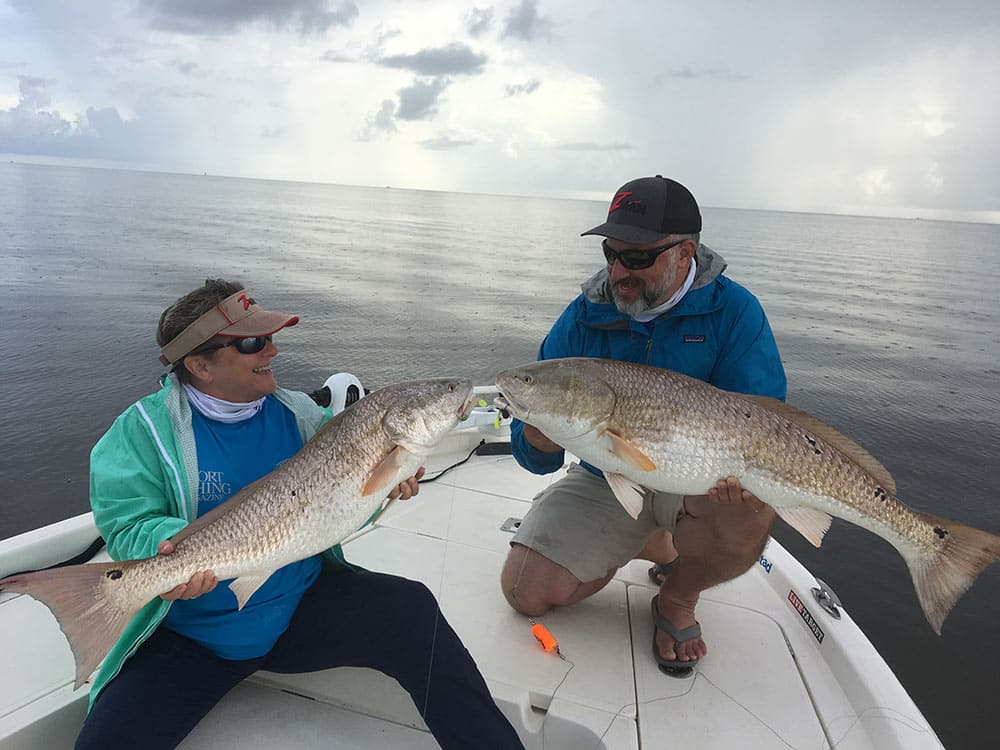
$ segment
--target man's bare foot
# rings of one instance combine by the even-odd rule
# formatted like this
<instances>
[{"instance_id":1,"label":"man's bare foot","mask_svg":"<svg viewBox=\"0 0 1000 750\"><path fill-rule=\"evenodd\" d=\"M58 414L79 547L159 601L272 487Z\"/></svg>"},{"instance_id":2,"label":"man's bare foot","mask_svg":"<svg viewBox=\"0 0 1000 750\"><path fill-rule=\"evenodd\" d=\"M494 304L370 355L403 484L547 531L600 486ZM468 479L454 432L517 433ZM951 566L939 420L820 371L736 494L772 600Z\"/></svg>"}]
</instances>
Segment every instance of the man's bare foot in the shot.
<instances>
[{"instance_id":1,"label":"man's bare foot","mask_svg":"<svg viewBox=\"0 0 1000 750\"><path fill-rule=\"evenodd\" d=\"M707 647L704 641L700 636L676 643L671 635L658 627L656 631L656 642L660 655L664 660L685 662L703 658L707 653ZM657 599L657 608L661 616L670 622L678 632L696 624L694 609L694 603L673 598L670 593L662 590Z\"/></svg>"}]
</instances>

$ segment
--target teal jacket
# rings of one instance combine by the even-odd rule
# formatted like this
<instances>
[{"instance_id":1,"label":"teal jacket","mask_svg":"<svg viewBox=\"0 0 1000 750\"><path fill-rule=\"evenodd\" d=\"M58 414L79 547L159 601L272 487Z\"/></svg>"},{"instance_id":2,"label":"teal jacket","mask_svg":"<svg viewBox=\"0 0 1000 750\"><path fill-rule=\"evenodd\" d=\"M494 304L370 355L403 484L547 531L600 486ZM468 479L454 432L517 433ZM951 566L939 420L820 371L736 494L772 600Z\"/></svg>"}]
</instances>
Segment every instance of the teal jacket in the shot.
<instances>
[{"instance_id":1,"label":"teal jacket","mask_svg":"<svg viewBox=\"0 0 1000 750\"><path fill-rule=\"evenodd\" d=\"M719 254L701 243L696 253L697 267L693 285L677 305L647 327L616 309L606 268L601 270L582 284L582 293L569 304L543 341L538 354L538 360L572 357L594 357L644 364L680 372L731 392L767 396L781 400L786 399L786 376L770 325L758 299L746 289L722 274L728 265ZM556 472L564 463L564 451L547 453L536 449L524 438L522 421L512 421L512 453L519 464L535 474ZM600 476L600 470L582 461L583 467Z\"/></svg>"},{"instance_id":2,"label":"teal jacket","mask_svg":"<svg viewBox=\"0 0 1000 750\"><path fill-rule=\"evenodd\" d=\"M161 389L135 403L119 416L92 450L90 461L90 499L96 525L106 542L109 555L115 560L147 558L156 554L159 543L177 533L197 517L198 469L190 406L176 377L171 373L161 380ZM117 675L123 664L156 629L167 613L171 604L157 597L138 612L105 658L94 679L90 694L90 706L107 683ZM273 395L294 414L304 442L309 440L333 415L319 406L307 394L279 388ZM324 553L324 563L349 567L338 544Z\"/></svg>"}]
</instances>

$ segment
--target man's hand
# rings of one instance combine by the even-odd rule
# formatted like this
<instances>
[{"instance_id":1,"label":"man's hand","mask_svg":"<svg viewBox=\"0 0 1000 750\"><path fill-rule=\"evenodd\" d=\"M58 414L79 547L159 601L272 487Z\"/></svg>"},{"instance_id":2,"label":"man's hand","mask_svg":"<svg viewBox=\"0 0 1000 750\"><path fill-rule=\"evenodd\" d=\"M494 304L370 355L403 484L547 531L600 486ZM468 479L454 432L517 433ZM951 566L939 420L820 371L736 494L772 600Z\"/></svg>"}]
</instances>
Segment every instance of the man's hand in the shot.
<instances>
[{"instance_id":1,"label":"man's hand","mask_svg":"<svg viewBox=\"0 0 1000 750\"><path fill-rule=\"evenodd\" d=\"M211 591L216 587L218 580L212 570L206 570L194 574L186 584L181 584L169 591L160 595L164 601L172 601L180 599L189 600ZM174 546L170 540L163 540L158 546L158 555L168 555L174 553Z\"/></svg>"},{"instance_id":2,"label":"man's hand","mask_svg":"<svg viewBox=\"0 0 1000 750\"><path fill-rule=\"evenodd\" d=\"M562 447L545 436L540 430L533 426L525 423L523 434L528 443L537 450L544 452L556 452L562 450Z\"/></svg>"},{"instance_id":3,"label":"man's hand","mask_svg":"<svg viewBox=\"0 0 1000 750\"><path fill-rule=\"evenodd\" d=\"M425 475L425 467L420 467L413 477L408 478L395 487L388 495L390 500L400 499L407 500L419 493L419 480Z\"/></svg>"}]
</instances>

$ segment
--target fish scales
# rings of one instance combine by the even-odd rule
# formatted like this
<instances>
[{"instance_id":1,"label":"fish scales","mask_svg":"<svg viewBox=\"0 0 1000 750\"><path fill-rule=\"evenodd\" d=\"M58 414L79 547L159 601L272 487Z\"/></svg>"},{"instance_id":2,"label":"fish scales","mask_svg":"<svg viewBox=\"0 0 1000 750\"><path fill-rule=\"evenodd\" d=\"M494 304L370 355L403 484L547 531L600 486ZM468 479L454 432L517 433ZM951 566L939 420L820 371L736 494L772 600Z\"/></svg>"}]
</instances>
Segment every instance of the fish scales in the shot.
<instances>
[{"instance_id":1,"label":"fish scales","mask_svg":"<svg viewBox=\"0 0 1000 750\"><path fill-rule=\"evenodd\" d=\"M774 507L778 514L818 547L834 515L868 529L893 544L907 562L924 612L936 632L955 602L985 567L1000 558L1000 536L911 509L897 498L895 483L887 470L865 450L814 417L773 399L729 393L680 373L626 362L586 358L541 361L498 374L496 382L509 411L582 459L603 470L623 506L634 515L638 514L637 493L628 489L628 481L651 489L682 494L703 494L721 478L737 476L743 487ZM627 480L623 489L617 486L617 475Z\"/></svg>"},{"instance_id":2,"label":"fish scales","mask_svg":"<svg viewBox=\"0 0 1000 750\"><path fill-rule=\"evenodd\" d=\"M742 398L686 376L652 368L634 368L625 363L608 361L608 378L616 384L616 399L609 423L622 427L621 433L640 445L657 466L666 491L700 495L721 476L740 476L745 488L769 496L774 507L782 507L783 498L791 508L809 496L817 503L841 503L836 515L851 515L892 526L901 515L911 517L913 523L919 523L913 513L890 494L879 500L878 483L863 469L828 442L785 417ZM862 509L858 514L851 514L852 507Z\"/></svg>"},{"instance_id":3,"label":"fish scales","mask_svg":"<svg viewBox=\"0 0 1000 750\"><path fill-rule=\"evenodd\" d=\"M231 587L241 608L274 571L289 563L309 557L335 545L357 529L378 510L390 489L414 474L437 443L455 426L471 405L472 384L468 380L440 379L401 383L371 393L328 422L296 455L172 537L175 552L145 559L81 565L12 576L0 581L0 589L26 593L42 601L52 611L71 644L77 666L77 687L87 678L136 612L155 597L187 581L197 572L211 569L220 580L234 578Z\"/></svg>"}]
</instances>

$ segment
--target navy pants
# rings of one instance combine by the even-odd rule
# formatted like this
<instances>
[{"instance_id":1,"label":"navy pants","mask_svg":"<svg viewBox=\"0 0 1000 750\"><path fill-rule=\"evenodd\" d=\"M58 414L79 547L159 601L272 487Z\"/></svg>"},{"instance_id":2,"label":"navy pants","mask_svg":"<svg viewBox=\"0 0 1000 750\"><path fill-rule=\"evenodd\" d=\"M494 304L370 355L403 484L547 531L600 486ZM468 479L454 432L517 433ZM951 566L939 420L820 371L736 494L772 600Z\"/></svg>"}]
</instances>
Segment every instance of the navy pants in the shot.
<instances>
[{"instance_id":1,"label":"navy pants","mask_svg":"<svg viewBox=\"0 0 1000 750\"><path fill-rule=\"evenodd\" d=\"M226 661L193 641L161 627L140 648L99 695L76 742L76 750L121 748L151 750L174 748L230 689L260 668L279 673L311 672L339 666L370 667L393 677L406 689L441 748L523 748L522 743L492 698L475 662L439 610L434 596L423 584L399 577L359 570L323 572L303 597L287 629L267 655L252 660Z\"/></svg>"}]
</instances>

